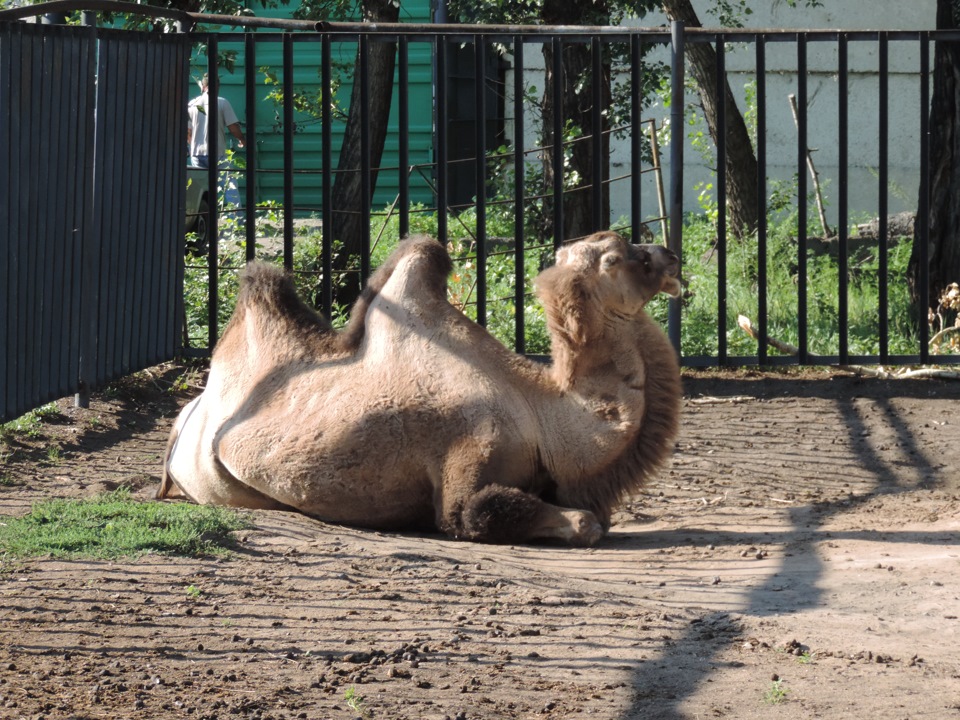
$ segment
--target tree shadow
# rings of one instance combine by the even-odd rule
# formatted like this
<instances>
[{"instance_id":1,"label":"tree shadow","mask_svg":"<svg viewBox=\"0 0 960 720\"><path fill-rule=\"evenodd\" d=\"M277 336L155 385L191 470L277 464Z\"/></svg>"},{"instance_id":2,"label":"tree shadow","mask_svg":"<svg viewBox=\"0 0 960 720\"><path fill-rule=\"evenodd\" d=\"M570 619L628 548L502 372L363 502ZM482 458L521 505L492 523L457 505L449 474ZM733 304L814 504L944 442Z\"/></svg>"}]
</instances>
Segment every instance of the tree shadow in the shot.
<instances>
[{"instance_id":1,"label":"tree shadow","mask_svg":"<svg viewBox=\"0 0 960 720\"><path fill-rule=\"evenodd\" d=\"M704 626L729 623L728 612L757 619L822 606L826 599L820 586L826 570L814 547L827 538L876 539L894 543L943 544L943 533L824 530L827 521L853 511L879 497L907 493L917 489L949 484L950 480L940 464L925 451L916 434L916 421L907 420L892 400L900 396L923 400L931 397L960 398L957 386L931 382L881 383L853 381L853 386L829 381L804 382L795 380L766 381L755 388L766 398L781 396L830 399L843 422L838 429L860 467L872 477L872 490L840 501L793 506L786 511L786 526L776 540L790 544L792 551L784 555L779 571L768 576L762 583L746 590L740 604L714 610L692 624L672 643L665 644L658 659L636 665L631 679L635 690L632 703L623 716L631 719L690 720L682 708L684 701L696 694L722 664L719 657L724 643L698 644L698 663L690 663L686 644L701 639ZM894 434L902 455L912 459L911 475L920 480L908 481L903 466L894 464L861 439L871 431L863 410L857 406L857 399L867 399ZM686 390L721 397L743 394L744 382L728 383L711 379L686 381ZM676 537L646 538L626 543L624 547L655 547L677 541ZM681 533L686 537L696 532L686 528ZM739 542L734 534L725 540Z\"/></svg>"}]
</instances>

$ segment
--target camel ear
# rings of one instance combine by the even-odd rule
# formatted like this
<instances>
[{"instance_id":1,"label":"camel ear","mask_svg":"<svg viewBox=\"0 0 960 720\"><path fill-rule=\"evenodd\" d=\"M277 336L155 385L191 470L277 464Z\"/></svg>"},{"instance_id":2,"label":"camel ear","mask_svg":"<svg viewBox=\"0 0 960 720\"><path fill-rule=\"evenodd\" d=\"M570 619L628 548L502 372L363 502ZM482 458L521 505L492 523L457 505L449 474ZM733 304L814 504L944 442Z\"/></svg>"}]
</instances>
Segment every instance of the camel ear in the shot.
<instances>
[{"instance_id":1,"label":"camel ear","mask_svg":"<svg viewBox=\"0 0 960 720\"><path fill-rule=\"evenodd\" d=\"M607 271L623 262L623 256L621 252L617 251L612 251L603 254L600 261L600 265L601 271Z\"/></svg>"}]
</instances>

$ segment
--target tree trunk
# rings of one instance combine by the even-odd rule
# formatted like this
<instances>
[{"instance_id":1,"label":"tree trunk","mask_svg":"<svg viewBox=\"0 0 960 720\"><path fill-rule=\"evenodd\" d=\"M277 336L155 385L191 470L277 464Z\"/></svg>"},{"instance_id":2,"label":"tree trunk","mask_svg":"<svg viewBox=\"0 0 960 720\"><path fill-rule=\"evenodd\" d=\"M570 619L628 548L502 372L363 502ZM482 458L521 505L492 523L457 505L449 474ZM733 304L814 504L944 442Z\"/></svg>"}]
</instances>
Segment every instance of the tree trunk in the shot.
<instances>
[{"instance_id":1,"label":"tree trunk","mask_svg":"<svg viewBox=\"0 0 960 720\"><path fill-rule=\"evenodd\" d=\"M559 101L559 111L578 129L577 136L583 138L573 144L568 171L580 177L574 189L566 189L563 200L563 225L561 241L582 237L609 226L610 208L609 186L605 184L602 190L601 227L595 227L593 219L592 188L594 182L604 183L609 177L609 109L611 101L609 61L604 60L602 78L593 78L590 44L569 42L563 45L562 96ZM607 24L609 15L604 0L545 0L542 19L545 25L580 25ZM548 193L554 184L553 157L555 151L563 151L559 144L562 140L553 137L553 114L559 100L554 96L553 49L547 42L542 48L546 70L543 102L544 144L547 148L544 154L544 181ZM601 84L601 127L595 129L592 116L593 110L594 85L598 80ZM593 167L594 135L601 132L601 177L595 179ZM547 235L555 234L552 211L546 211Z\"/></svg>"},{"instance_id":2,"label":"tree trunk","mask_svg":"<svg viewBox=\"0 0 960 720\"><path fill-rule=\"evenodd\" d=\"M725 78L723 83L726 114L726 156L725 171L729 225L732 234L737 237L745 237L756 229L758 222L758 168L756 158L745 122ZM695 81L710 134L715 144L719 143L718 123L720 102L717 94L716 51L707 43L686 44L686 56ZM700 22L690 0L660 0L664 11L671 20L681 21L688 27L701 27Z\"/></svg>"},{"instance_id":3,"label":"tree trunk","mask_svg":"<svg viewBox=\"0 0 960 720\"><path fill-rule=\"evenodd\" d=\"M928 219L929 227L929 271L930 283L928 297L922 297L919 283L920 263L920 239L915 235L909 270L909 280L912 300L919 311L919 322L926 322L927 310L938 308L940 295L950 282L960 282L960 44L953 42L937 42L935 51L930 119L930 142L929 155L931 159L929 180L930 200ZM937 0L937 29L952 29L960 27L960 9L956 8L957 3L950 0Z\"/></svg>"},{"instance_id":4,"label":"tree trunk","mask_svg":"<svg viewBox=\"0 0 960 720\"><path fill-rule=\"evenodd\" d=\"M371 174L370 181L371 193L376 187L377 177L386 137L393 90L396 58L396 42L369 42L368 63L369 92L367 105L361 102L361 85L359 75L359 49L355 66L354 79L346 126L332 190L332 225L330 229L332 240L342 242L342 249L334 259L335 283L334 290L336 302L348 306L359 296L363 281L358 270L344 273L348 268L356 268L364 239L365 212L370 209L361 207L361 118L365 113L368 117ZM388 0L366 0L361 4L364 22L399 22L399 4Z\"/></svg>"}]
</instances>

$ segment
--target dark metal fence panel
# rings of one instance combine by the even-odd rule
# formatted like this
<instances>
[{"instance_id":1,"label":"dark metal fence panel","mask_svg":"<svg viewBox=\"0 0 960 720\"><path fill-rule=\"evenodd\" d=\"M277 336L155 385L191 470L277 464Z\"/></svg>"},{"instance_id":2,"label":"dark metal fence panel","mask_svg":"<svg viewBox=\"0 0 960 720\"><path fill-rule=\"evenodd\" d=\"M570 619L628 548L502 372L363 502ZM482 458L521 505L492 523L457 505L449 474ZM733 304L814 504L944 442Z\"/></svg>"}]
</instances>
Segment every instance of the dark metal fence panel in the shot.
<instances>
[{"instance_id":1,"label":"dark metal fence panel","mask_svg":"<svg viewBox=\"0 0 960 720\"><path fill-rule=\"evenodd\" d=\"M96 162L93 180L95 196L91 257L95 270L87 296L97 307L95 334L83 357L82 378L91 387L98 387L114 379L176 356L180 346L177 331L182 313L182 268L186 174L185 154L187 69L190 47L187 36L103 31L99 49L97 92Z\"/></svg>"},{"instance_id":2,"label":"dark metal fence panel","mask_svg":"<svg viewBox=\"0 0 960 720\"><path fill-rule=\"evenodd\" d=\"M0 278L0 420L15 417L36 406L75 391L78 383L78 356L74 351L80 327L80 263L84 240L84 209L90 200L89 183L80 181L83 168L91 166L93 111L85 99L95 57L95 36L89 31L16 24L0 24L0 179L0 254L3 258Z\"/></svg>"},{"instance_id":3,"label":"dark metal fence panel","mask_svg":"<svg viewBox=\"0 0 960 720\"><path fill-rule=\"evenodd\" d=\"M925 299L931 291L929 267L931 56L935 43L957 42L957 31L734 31L688 30L674 25L674 92L682 79L682 68L675 58L686 46L708 44L717 49L717 97L721 106L715 167L709 181L717 192L716 244L706 262L689 256L689 238L682 238L688 281L716 266L716 351L702 354L684 351L692 321L690 303L683 304L680 331L671 335L687 366L736 365L788 365L960 363L960 354L933 349L925 309L918 320L908 290L913 267L906 264L902 245L913 243L917 264L915 295ZM732 42L740 45L740 65L733 71L753 84L754 98L753 111L758 192L756 233L740 239L729 234L723 169L729 137L724 130L723 83L735 83L725 66ZM900 240L894 265L895 240L888 214L891 198L916 191L915 239ZM784 148L796 146L790 208L796 215L793 230L773 202L778 171L773 155L783 164ZM675 156L670 170L673 208L682 206L684 189L690 189L690 166ZM904 176L903 154L910 154L918 185L904 188L894 177L895 152L900 154L898 171ZM750 306L754 352L743 352L746 336L737 325L744 307ZM827 172L819 162L815 170L811 154L819 149L832 158ZM783 121L783 99L788 92L793 108L793 123ZM857 224L873 218L874 233L861 235ZM746 277L752 301L733 285ZM827 199L821 203L819 178L829 184ZM892 102L894 77L899 84L896 104ZM895 70L890 58L896 51L899 61ZM736 351L728 349L730 339L737 339ZM695 215L685 208L686 221Z\"/></svg>"},{"instance_id":4,"label":"dark metal fence panel","mask_svg":"<svg viewBox=\"0 0 960 720\"><path fill-rule=\"evenodd\" d=\"M180 348L179 329L183 312L182 273L185 197L186 72L190 46L188 37L3 22L0 27L0 253L4 258L0 275L0 420L11 419L47 401L89 389L176 356Z\"/></svg>"}]
</instances>

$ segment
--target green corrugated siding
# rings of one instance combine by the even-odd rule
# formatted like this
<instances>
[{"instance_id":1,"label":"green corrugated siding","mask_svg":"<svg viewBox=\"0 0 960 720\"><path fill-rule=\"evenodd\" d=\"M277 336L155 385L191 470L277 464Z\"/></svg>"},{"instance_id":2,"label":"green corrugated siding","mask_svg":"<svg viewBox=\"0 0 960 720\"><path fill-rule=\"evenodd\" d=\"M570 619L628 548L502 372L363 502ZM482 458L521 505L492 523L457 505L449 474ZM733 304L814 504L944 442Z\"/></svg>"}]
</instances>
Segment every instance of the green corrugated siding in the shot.
<instances>
[{"instance_id":1,"label":"green corrugated siding","mask_svg":"<svg viewBox=\"0 0 960 720\"><path fill-rule=\"evenodd\" d=\"M283 131L281 125L282 108L266 97L275 86L266 86L264 74L258 71L258 96L262 98L255 108L257 129L256 142L258 201L281 201L283 197ZM432 102L432 54L430 44L417 42L409 44L409 160L412 165L431 163L433 157ZM318 212L321 206L322 156L320 121L306 114L296 112L297 131L294 137L294 203L299 208L311 208ZM395 91L391 104L390 123L373 203L375 210L394 202L399 187L399 148L398 95ZM249 116L243 84L246 59L242 42L231 42L226 34L220 36L219 51L237 51L234 73L220 71L221 95L229 99L245 128ZM294 87L314 95L320 88L320 42L294 42ZM282 46L280 42L258 42L256 46L256 67L267 67L282 81ZM413 22L430 22L430 0L408 0L404 4L401 20ZM434 205L433 193L419 172L410 174L411 201ZM343 63L352 67L356 50L356 42L334 44L331 54L334 63ZM288 6L272 10L260 8L255 11L257 15L267 17L290 17L292 11ZM344 110L348 107L352 85L344 81L337 96ZM332 144L336 155L341 142L344 123L334 121ZM195 62L197 78L205 71L205 56ZM332 168L337 169L337 156L332 159ZM424 172L429 177L432 173L428 167ZM400 84L395 75L395 87Z\"/></svg>"}]
</instances>

